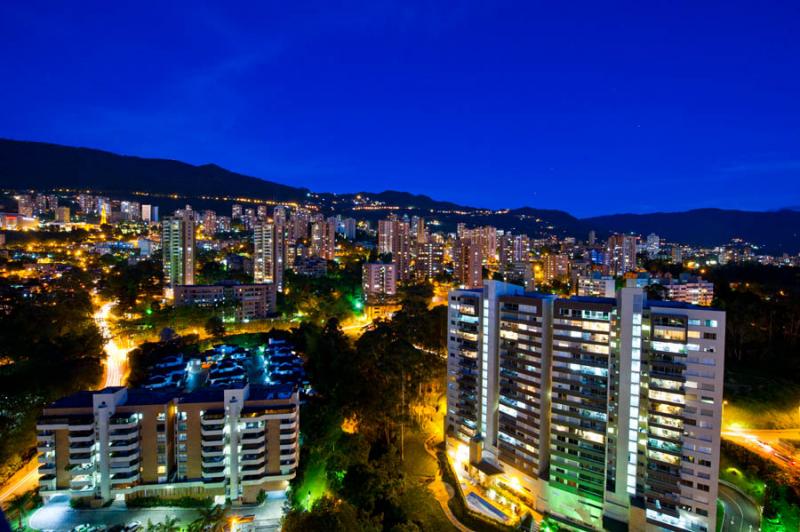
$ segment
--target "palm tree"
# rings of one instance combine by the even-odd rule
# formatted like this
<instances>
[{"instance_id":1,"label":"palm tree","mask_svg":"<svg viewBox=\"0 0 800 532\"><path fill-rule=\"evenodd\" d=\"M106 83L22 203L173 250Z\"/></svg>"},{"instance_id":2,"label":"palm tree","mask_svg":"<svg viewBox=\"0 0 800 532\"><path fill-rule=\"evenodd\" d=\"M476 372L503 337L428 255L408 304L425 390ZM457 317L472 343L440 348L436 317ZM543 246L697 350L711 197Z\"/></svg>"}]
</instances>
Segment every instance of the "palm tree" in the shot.
<instances>
[{"instance_id":1,"label":"palm tree","mask_svg":"<svg viewBox=\"0 0 800 532\"><path fill-rule=\"evenodd\" d=\"M190 528L191 532L198 532L202 531L209 532L222 532L227 522L228 514L228 510L219 504L212 507L199 509L200 517L191 523Z\"/></svg>"},{"instance_id":2,"label":"palm tree","mask_svg":"<svg viewBox=\"0 0 800 532\"><path fill-rule=\"evenodd\" d=\"M207 530L211 532L223 532L227 523L228 519L228 509L220 505L216 505L213 509L212 518L209 528Z\"/></svg>"},{"instance_id":3,"label":"palm tree","mask_svg":"<svg viewBox=\"0 0 800 532\"><path fill-rule=\"evenodd\" d=\"M180 527L178 524L178 518L174 517L167 516L163 522L158 524L159 532L180 532Z\"/></svg>"},{"instance_id":4,"label":"palm tree","mask_svg":"<svg viewBox=\"0 0 800 532\"><path fill-rule=\"evenodd\" d=\"M16 514L18 521L18 529L23 529L23 518L28 506L32 500L32 492L26 492L13 498L8 504L8 509L9 515Z\"/></svg>"}]
</instances>

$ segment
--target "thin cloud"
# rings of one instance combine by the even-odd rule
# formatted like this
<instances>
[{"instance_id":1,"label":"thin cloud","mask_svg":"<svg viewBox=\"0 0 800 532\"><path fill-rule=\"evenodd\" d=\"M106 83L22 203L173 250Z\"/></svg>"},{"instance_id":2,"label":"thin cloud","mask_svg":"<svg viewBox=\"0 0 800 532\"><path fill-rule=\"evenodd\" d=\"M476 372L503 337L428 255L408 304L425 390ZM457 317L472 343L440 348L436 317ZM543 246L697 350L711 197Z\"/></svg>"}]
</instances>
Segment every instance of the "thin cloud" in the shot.
<instances>
[{"instance_id":1,"label":"thin cloud","mask_svg":"<svg viewBox=\"0 0 800 532\"><path fill-rule=\"evenodd\" d=\"M721 172L736 173L754 173L777 172L796 170L800 170L800 160L794 159L782 160L745 163L740 163L721 168Z\"/></svg>"}]
</instances>

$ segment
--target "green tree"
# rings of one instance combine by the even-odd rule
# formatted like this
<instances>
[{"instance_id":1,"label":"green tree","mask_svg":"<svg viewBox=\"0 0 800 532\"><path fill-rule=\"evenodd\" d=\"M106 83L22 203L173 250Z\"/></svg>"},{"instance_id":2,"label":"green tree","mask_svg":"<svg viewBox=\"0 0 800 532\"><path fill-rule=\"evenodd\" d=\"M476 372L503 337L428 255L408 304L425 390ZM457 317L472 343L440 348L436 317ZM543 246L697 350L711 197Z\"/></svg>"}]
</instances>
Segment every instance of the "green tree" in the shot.
<instances>
[{"instance_id":1,"label":"green tree","mask_svg":"<svg viewBox=\"0 0 800 532\"><path fill-rule=\"evenodd\" d=\"M228 510L219 504L209 508L202 508L198 510L200 516L190 524L190 529L195 531L220 532L224 530L228 520Z\"/></svg>"},{"instance_id":2,"label":"green tree","mask_svg":"<svg viewBox=\"0 0 800 532\"><path fill-rule=\"evenodd\" d=\"M356 508L347 501L334 499L329 497L323 497L316 501L310 511L306 512L298 510L292 510L285 515L281 524L281 531L286 532L300 532L315 531L338 532L376 532L381 529L380 523L361 516Z\"/></svg>"},{"instance_id":3,"label":"green tree","mask_svg":"<svg viewBox=\"0 0 800 532\"><path fill-rule=\"evenodd\" d=\"M33 499L33 494L29 491L15 497L9 501L7 509L10 515L16 516L18 523L18 529L23 530L23 517Z\"/></svg>"},{"instance_id":4,"label":"green tree","mask_svg":"<svg viewBox=\"0 0 800 532\"><path fill-rule=\"evenodd\" d=\"M215 338L222 338L225 334L226 329L223 320L218 316L211 316L206 322L204 327L206 332L211 336Z\"/></svg>"}]
</instances>

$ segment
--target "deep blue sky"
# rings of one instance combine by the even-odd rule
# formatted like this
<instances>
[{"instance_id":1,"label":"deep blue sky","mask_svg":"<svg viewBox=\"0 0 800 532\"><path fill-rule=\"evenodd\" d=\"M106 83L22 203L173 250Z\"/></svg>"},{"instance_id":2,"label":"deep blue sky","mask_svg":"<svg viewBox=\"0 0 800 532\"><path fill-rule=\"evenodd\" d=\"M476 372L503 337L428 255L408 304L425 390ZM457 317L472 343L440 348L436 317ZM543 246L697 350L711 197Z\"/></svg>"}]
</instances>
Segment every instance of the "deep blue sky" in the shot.
<instances>
[{"instance_id":1,"label":"deep blue sky","mask_svg":"<svg viewBox=\"0 0 800 532\"><path fill-rule=\"evenodd\" d=\"M332 7L336 3L256 2L246 6L166 7L170 3L64 2L49 4L16 0L0 4L0 136L94 147L130 154L173 158L199 164L211 161L236 171L321 191L404 190L478 206L561 208L578 215L681 209L712 206L762 210L800 204L800 2L638 2L609 4L605 2L448 2L426 3L371 1Z\"/></svg>"}]
</instances>

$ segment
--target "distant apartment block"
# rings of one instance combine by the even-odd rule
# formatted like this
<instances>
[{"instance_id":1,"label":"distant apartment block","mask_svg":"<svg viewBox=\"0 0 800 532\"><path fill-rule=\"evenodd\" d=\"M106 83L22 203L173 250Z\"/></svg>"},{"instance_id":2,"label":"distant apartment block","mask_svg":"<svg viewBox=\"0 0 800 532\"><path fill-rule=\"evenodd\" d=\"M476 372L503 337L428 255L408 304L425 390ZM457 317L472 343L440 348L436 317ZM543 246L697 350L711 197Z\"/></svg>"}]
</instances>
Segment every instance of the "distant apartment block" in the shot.
<instances>
[{"instance_id":1,"label":"distant apartment block","mask_svg":"<svg viewBox=\"0 0 800 532\"><path fill-rule=\"evenodd\" d=\"M411 254L411 232L409 222L399 220L393 216L388 219L378 221L378 254L391 254L392 260L397 265L398 280L407 280L410 274Z\"/></svg>"},{"instance_id":2,"label":"distant apartment block","mask_svg":"<svg viewBox=\"0 0 800 532\"><path fill-rule=\"evenodd\" d=\"M397 272L395 263L371 263L367 262L362 267L362 291L365 299L369 301L391 298L397 295Z\"/></svg>"},{"instance_id":3,"label":"distant apartment block","mask_svg":"<svg viewBox=\"0 0 800 532\"><path fill-rule=\"evenodd\" d=\"M70 208L65 206L61 206L56 208L55 222L67 224L71 222L71 217Z\"/></svg>"},{"instance_id":4,"label":"distant apartment block","mask_svg":"<svg viewBox=\"0 0 800 532\"><path fill-rule=\"evenodd\" d=\"M326 275L328 266L328 261L319 257L297 257L294 261L292 269L299 275L310 277L322 277Z\"/></svg>"},{"instance_id":5,"label":"distant apartment block","mask_svg":"<svg viewBox=\"0 0 800 532\"><path fill-rule=\"evenodd\" d=\"M236 321L244 321L266 318L275 312L276 304L276 292L275 285L271 283L257 284L237 284L233 282L222 282L214 285L179 285L174 287L174 305L182 306L221 307L228 304L234 307Z\"/></svg>"},{"instance_id":6,"label":"distant apartment block","mask_svg":"<svg viewBox=\"0 0 800 532\"><path fill-rule=\"evenodd\" d=\"M186 209L180 215L164 218L162 225L162 232L161 239L165 285L168 290L173 290L176 285L193 285L195 273L195 228L193 211Z\"/></svg>"},{"instance_id":7,"label":"distant apartment block","mask_svg":"<svg viewBox=\"0 0 800 532\"><path fill-rule=\"evenodd\" d=\"M482 247L480 243L474 240L466 239L458 239L454 246L453 258L454 274L456 280L460 287L465 288L478 288L482 286L483 277L482 272L483 258Z\"/></svg>"},{"instance_id":8,"label":"distant apartment block","mask_svg":"<svg viewBox=\"0 0 800 532\"><path fill-rule=\"evenodd\" d=\"M714 296L714 284L700 277L683 274L678 278L671 278L661 283L665 290L665 297L669 300L704 306L711 306Z\"/></svg>"},{"instance_id":9,"label":"distant apartment block","mask_svg":"<svg viewBox=\"0 0 800 532\"><path fill-rule=\"evenodd\" d=\"M166 498L189 497L212 497L254 503L260 493L283 492L295 474L298 461L299 406L298 393L292 386L245 385L235 389L204 389L175 396L166 393L112 386L99 391L83 391L57 401L45 408L37 422L39 459L40 493L47 499L63 493L74 499L84 497L106 501L119 497L157 496Z\"/></svg>"},{"instance_id":10,"label":"distant apartment block","mask_svg":"<svg viewBox=\"0 0 800 532\"><path fill-rule=\"evenodd\" d=\"M567 528L579 530L680 530L709 532L715 530L724 365L725 312L676 302L647 300L641 288L623 288L613 297L577 297L563 299L550 295L523 292L523 287L487 280L482 289L452 291L449 297L446 437L449 456L459 475L486 485L509 489L537 511L551 515Z\"/></svg>"},{"instance_id":11,"label":"distant apartment block","mask_svg":"<svg viewBox=\"0 0 800 532\"><path fill-rule=\"evenodd\" d=\"M570 267L570 263L569 256L564 254L551 254L544 257L542 261L543 277L544 282L550 283L554 280L565 281L569 279Z\"/></svg>"},{"instance_id":12,"label":"distant apartment block","mask_svg":"<svg viewBox=\"0 0 800 532\"><path fill-rule=\"evenodd\" d=\"M415 276L419 279L433 279L443 271L444 255L444 249L445 247L443 243L428 240L417 244L416 249L416 255L414 263L414 268Z\"/></svg>"},{"instance_id":13,"label":"distant apartment block","mask_svg":"<svg viewBox=\"0 0 800 532\"><path fill-rule=\"evenodd\" d=\"M332 217L325 220L318 221L312 224L311 235L311 250L312 254L317 256L326 260L332 260L335 258L336 234L337 223L335 218Z\"/></svg>"},{"instance_id":14,"label":"distant apartment block","mask_svg":"<svg viewBox=\"0 0 800 532\"><path fill-rule=\"evenodd\" d=\"M605 259L609 274L613 276L621 276L628 272L637 269L637 257L638 237L630 235L616 234L609 237L607 242Z\"/></svg>"},{"instance_id":15,"label":"distant apartment block","mask_svg":"<svg viewBox=\"0 0 800 532\"><path fill-rule=\"evenodd\" d=\"M578 278L577 283L577 296L606 297L615 297L616 287L616 281L613 277L600 274L599 272L593 272L591 275Z\"/></svg>"},{"instance_id":16,"label":"distant apartment block","mask_svg":"<svg viewBox=\"0 0 800 532\"><path fill-rule=\"evenodd\" d=\"M274 224L266 222L259 222L254 228L254 233L253 237L254 241L253 267L255 283L273 283L275 280L275 229Z\"/></svg>"}]
</instances>

